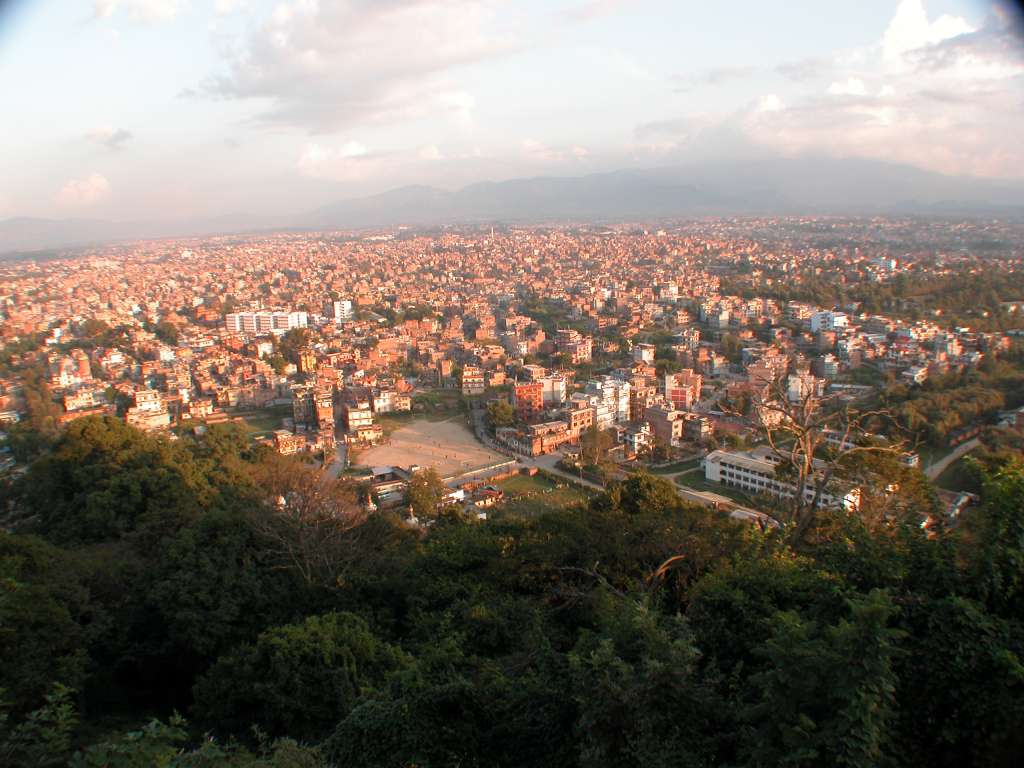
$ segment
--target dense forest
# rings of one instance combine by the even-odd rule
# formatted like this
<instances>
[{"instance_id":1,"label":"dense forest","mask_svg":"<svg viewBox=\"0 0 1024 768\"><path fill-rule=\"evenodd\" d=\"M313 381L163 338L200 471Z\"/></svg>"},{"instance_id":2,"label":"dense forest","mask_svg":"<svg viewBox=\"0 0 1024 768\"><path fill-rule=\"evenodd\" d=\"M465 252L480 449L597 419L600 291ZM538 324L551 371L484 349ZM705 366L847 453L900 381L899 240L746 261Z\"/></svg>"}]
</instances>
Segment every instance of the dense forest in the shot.
<instances>
[{"instance_id":1,"label":"dense forest","mask_svg":"<svg viewBox=\"0 0 1024 768\"><path fill-rule=\"evenodd\" d=\"M459 766L990 766L1015 765L1024 745L1024 468L1010 453L983 468L982 501L955 530L923 530L911 520L866 521L854 515L820 512L811 533L794 542L784 529L765 532L683 502L666 480L639 473L594 498L587 507L481 522L442 508L424 531L384 512L365 516L349 481L326 481L311 467L255 448L230 425L173 441L136 432L118 420L92 417L73 422L3 494L7 531L0 533L0 766L245 766L379 768Z\"/></svg>"}]
</instances>

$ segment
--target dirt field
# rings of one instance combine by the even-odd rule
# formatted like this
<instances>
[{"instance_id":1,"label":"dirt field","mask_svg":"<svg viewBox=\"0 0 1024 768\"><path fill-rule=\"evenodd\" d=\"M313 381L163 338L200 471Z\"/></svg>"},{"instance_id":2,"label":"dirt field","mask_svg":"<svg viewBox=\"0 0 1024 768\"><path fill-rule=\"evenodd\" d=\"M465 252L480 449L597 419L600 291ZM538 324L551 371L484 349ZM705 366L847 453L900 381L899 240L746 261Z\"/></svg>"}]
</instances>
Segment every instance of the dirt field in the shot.
<instances>
[{"instance_id":1,"label":"dirt field","mask_svg":"<svg viewBox=\"0 0 1024 768\"><path fill-rule=\"evenodd\" d=\"M469 429L458 419L437 422L418 419L392 432L387 443L360 452L357 463L361 466L398 466L406 468L413 464L435 468L443 478L493 462L503 461L505 457L490 451L480 444Z\"/></svg>"}]
</instances>

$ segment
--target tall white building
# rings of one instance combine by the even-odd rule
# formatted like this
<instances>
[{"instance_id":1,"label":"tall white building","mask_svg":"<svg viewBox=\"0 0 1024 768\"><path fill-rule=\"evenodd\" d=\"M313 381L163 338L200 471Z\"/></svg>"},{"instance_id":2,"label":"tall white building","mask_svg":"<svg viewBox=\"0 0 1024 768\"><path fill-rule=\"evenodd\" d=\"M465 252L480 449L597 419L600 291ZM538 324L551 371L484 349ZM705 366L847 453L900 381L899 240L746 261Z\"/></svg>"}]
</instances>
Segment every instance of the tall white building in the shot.
<instances>
[{"instance_id":1,"label":"tall white building","mask_svg":"<svg viewBox=\"0 0 1024 768\"><path fill-rule=\"evenodd\" d=\"M336 300L327 303L325 310L325 315L330 318L336 323L351 321L354 317L354 309L351 300Z\"/></svg>"}]
</instances>

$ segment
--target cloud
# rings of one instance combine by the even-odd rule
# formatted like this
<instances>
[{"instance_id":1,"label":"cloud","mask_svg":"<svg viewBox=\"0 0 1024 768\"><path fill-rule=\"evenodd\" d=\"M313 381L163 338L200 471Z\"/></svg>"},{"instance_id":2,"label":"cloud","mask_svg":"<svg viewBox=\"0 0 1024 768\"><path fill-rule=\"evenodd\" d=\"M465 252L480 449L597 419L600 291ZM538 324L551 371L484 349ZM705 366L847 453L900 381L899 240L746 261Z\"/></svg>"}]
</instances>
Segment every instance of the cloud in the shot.
<instances>
[{"instance_id":1,"label":"cloud","mask_svg":"<svg viewBox=\"0 0 1024 768\"><path fill-rule=\"evenodd\" d=\"M491 3L468 0L354 0L344 3L320 3L315 0L292 0L279 4L246 42L241 53L228 59L225 71L204 83L205 94L227 99L256 99L269 106L259 116L260 121L302 128L312 133L336 132L367 122L407 119L452 110L464 121L471 117L472 99L450 79L458 68L513 50L513 41L490 32Z\"/></svg>"},{"instance_id":2,"label":"cloud","mask_svg":"<svg viewBox=\"0 0 1024 768\"><path fill-rule=\"evenodd\" d=\"M674 76L673 79L677 84L676 92L688 92L697 88L707 86L716 87L732 81L748 78L756 72L756 68L747 66L741 67L719 67L706 70L695 74Z\"/></svg>"},{"instance_id":3,"label":"cloud","mask_svg":"<svg viewBox=\"0 0 1024 768\"><path fill-rule=\"evenodd\" d=\"M56 197L58 204L75 207L93 205L102 201L109 197L111 190L110 182L102 175L98 173L93 173L84 179L71 179L61 188Z\"/></svg>"},{"instance_id":4,"label":"cloud","mask_svg":"<svg viewBox=\"0 0 1024 768\"><path fill-rule=\"evenodd\" d=\"M898 62L907 52L975 31L964 18L946 14L939 17L933 21L929 21L922 0L902 0L882 39L883 58L891 62Z\"/></svg>"},{"instance_id":5,"label":"cloud","mask_svg":"<svg viewBox=\"0 0 1024 768\"><path fill-rule=\"evenodd\" d=\"M776 72L792 82L799 83L805 83L812 80L828 77L835 69L835 64L831 59L821 58L809 58L797 61L781 63L774 68Z\"/></svg>"},{"instance_id":6,"label":"cloud","mask_svg":"<svg viewBox=\"0 0 1024 768\"><path fill-rule=\"evenodd\" d=\"M579 23L589 21L616 13L623 7L627 5L626 0L588 0L564 11L562 15L566 21Z\"/></svg>"},{"instance_id":7,"label":"cloud","mask_svg":"<svg viewBox=\"0 0 1024 768\"><path fill-rule=\"evenodd\" d=\"M1024 46L1011 17L993 12L978 29L957 16L928 17L920 0L904 0L875 44L836 53L833 57L781 64L774 69L790 82L781 97L771 94L732 110L640 125L635 131L635 151L664 158L699 160L714 151L721 155L810 154L863 158L914 165L947 174L1013 178L1024 176L1024 98Z\"/></svg>"},{"instance_id":8,"label":"cloud","mask_svg":"<svg viewBox=\"0 0 1024 768\"><path fill-rule=\"evenodd\" d=\"M183 4L182 0L94 0L94 13L96 18L103 19L111 17L119 9L123 9L135 20L153 23L173 20L178 14Z\"/></svg>"},{"instance_id":9,"label":"cloud","mask_svg":"<svg viewBox=\"0 0 1024 768\"><path fill-rule=\"evenodd\" d=\"M561 163L586 160L590 155L589 150L583 146L575 145L553 147L534 138L527 138L522 141L520 145L523 157L530 161L547 164L552 163Z\"/></svg>"},{"instance_id":10,"label":"cloud","mask_svg":"<svg viewBox=\"0 0 1024 768\"><path fill-rule=\"evenodd\" d=\"M89 132L88 137L90 140L103 146L112 151L119 151L123 148L125 144L133 138L133 134L125 129L115 129L111 127L100 127Z\"/></svg>"},{"instance_id":11,"label":"cloud","mask_svg":"<svg viewBox=\"0 0 1024 768\"><path fill-rule=\"evenodd\" d=\"M831 95L851 95L862 96L866 94L867 90L863 80L857 77L850 77L844 82L832 82L827 89L827 93Z\"/></svg>"},{"instance_id":12,"label":"cloud","mask_svg":"<svg viewBox=\"0 0 1024 768\"><path fill-rule=\"evenodd\" d=\"M367 178L380 169L382 155L372 154L365 145L357 141L350 140L342 143L327 145L313 142L305 144L302 148L297 164L297 168L300 174L307 177L337 181L357 181Z\"/></svg>"}]
</instances>

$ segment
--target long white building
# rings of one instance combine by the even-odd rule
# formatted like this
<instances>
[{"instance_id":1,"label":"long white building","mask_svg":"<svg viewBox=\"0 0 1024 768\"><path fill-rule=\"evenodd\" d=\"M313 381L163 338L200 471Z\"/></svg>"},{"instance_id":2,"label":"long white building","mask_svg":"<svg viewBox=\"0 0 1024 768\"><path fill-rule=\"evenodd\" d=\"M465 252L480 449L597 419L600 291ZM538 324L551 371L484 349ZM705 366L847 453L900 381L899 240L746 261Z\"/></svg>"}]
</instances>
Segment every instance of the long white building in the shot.
<instances>
[{"instance_id":1,"label":"long white building","mask_svg":"<svg viewBox=\"0 0 1024 768\"><path fill-rule=\"evenodd\" d=\"M229 332L253 335L264 335L308 326L308 313L299 311L288 312L282 311L261 310L257 311L230 313L225 316L225 326Z\"/></svg>"},{"instance_id":2,"label":"long white building","mask_svg":"<svg viewBox=\"0 0 1024 768\"><path fill-rule=\"evenodd\" d=\"M779 478L776 474L777 459L770 454L770 450L763 449L749 452L739 452L715 450L704 459L705 480L737 488L752 494L767 494L781 498L793 498L797 490L795 484ZM860 502L860 489L851 488L841 495L823 492L819 501L823 506L841 506L848 511L857 510ZM813 500L815 491L813 483L807 482L802 492L806 501Z\"/></svg>"}]
</instances>

